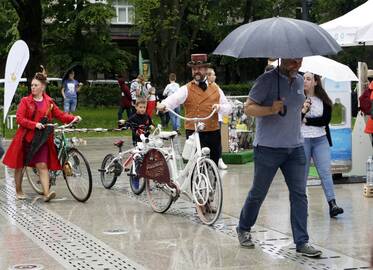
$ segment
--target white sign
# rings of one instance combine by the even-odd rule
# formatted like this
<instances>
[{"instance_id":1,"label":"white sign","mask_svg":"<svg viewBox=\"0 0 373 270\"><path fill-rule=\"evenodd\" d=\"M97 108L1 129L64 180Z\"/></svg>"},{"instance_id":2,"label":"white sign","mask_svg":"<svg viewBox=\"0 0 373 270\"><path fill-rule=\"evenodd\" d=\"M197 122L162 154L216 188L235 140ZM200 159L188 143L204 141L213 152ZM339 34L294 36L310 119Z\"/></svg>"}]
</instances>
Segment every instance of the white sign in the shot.
<instances>
[{"instance_id":1,"label":"white sign","mask_svg":"<svg viewBox=\"0 0 373 270\"><path fill-rule=\"evenodd\" d=\"M4 97L4 107L3 122L5 122L7 114L11 105L14 95L23 72L29 59L29 50L27 44L23 40L19 40L14 43L9 52L7 59L5 71Z\"/></svg>"}]
</instances>

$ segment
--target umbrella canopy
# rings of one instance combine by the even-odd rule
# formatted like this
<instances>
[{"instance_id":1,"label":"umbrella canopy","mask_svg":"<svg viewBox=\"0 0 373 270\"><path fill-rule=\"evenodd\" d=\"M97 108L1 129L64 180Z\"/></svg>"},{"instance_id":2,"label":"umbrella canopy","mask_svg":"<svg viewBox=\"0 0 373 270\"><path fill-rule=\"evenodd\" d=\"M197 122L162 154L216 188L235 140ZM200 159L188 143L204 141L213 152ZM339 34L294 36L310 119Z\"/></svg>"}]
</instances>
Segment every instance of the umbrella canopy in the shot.
<instances>
[{"instance_id":1,"label":"umbrella canopy","mask_svg":"<svg viewBox=\"0 0 373 270\"><path fill-rule=\"evenodd\" d=\"M232 31L218 46L212 54L231 56L237 58L292 58L300 58L305 56L334 54L338 53L341 49L334 39L323 29L317 25L310 22L294 19L282 17L276 17L255 21L241 26Z\"/></svg>"},{"instance_id":2,"label":"umbrella canopy","mask_svg":"<svg viewBox=\"0 0 373 270\"><path fill-rule=\"evenodd\" d=\"M373 39L370 38L365 40L360 35L364 33L358 33L363 29L373 25L373 18L372 14L373 6L373 0L370 0L342 16L330 21L320 25L323 28L342 46L359 46L363 41L367 45L373 45Z\"/></svg>"},{"instance_id":3,"label":"umbrella canopy","mask_svg":"<svg viewBox=\"0 0 373 270\"><path fill-rule=\"evenodd\" d=\"M352 70L346 65L340 63L334 60L321 56L310 56L308 57L304 57L303 60L302 65L300 69L301 72L310 72L332 80L337 82L348 81L359 81L359 80Z\"/></svg>"},{"instance_id":4,"label":"umbrella canopy","mask_svg":"<svg viewBox=\"0 0 373 270\"><path fill-rule=\"evenodd\" d=\"M331 80L337 82L359 81L359 80L352 70L348 66L326 57L320 56L309 56L303 58L302 67L298 70L301 72L310 72ZM276 60L271 65L277 67L278 64Z\"/></svg>"}]
</instances>

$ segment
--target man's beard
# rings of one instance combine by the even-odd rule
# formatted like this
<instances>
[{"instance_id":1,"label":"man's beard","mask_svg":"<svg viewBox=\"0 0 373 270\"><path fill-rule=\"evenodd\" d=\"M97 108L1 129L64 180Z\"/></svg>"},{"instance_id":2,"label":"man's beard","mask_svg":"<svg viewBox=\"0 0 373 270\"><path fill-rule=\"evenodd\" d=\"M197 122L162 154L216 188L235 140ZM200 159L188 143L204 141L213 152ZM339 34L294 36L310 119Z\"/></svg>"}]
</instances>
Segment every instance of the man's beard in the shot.
<instances>
[{"instance_id":1,"label":"man's beard","mask_svg":"<svg viewBox=\"0 0 373 270\"><path fill-rule=\"evenodd\" d=\"M198 72L193 75L194 80L195 80L199 82L205 81L204 80L204 76L202 76L202 74Z\"/></svg>"},{"instance_id":2,"label":"man's beard","mask_svg":"<svg viewBox=\"0 0 373 270\"><path fill-rule=\"evenodd\" d=\"M281 72L285 75L289 77L294 77L298 74L298 70L287 69L285 68L281 68Z\"/></svg>"}]
</instances>

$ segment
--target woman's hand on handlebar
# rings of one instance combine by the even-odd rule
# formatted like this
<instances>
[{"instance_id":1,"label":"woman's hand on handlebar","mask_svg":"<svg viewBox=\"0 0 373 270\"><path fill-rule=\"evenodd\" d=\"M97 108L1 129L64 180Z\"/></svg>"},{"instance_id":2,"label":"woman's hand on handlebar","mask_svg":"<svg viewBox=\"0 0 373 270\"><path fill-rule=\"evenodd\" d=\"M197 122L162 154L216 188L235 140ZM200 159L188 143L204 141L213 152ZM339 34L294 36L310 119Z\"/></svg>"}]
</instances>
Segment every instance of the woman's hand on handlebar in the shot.
<instances>
[{"instance_id":1,"label":"woman's hand on handlebar","mask_svg":"<svg viewBox=\"0 0 373 270\"><path fill-rule=\"evenodd\" d=\"M74 121L73 119L73 123L77 123L81 121L83 119L79 116L75 116Z\"/></svg>"}]
</instances>

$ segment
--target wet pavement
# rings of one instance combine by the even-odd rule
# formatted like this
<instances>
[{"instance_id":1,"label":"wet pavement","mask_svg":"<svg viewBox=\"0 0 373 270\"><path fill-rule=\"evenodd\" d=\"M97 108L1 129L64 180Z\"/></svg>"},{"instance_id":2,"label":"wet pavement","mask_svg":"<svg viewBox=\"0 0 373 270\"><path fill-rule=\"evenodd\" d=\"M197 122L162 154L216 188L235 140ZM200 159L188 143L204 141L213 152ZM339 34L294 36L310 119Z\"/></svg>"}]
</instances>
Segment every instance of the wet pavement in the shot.
<instances>
[{"instance_id":1,"label":"wet pavement","mask_svg":"<svg viewBox=\"0 0 373 270\"><path fill-rule=\"evenodd\" d=\"M222 172L224 197L222 215L214 226L205 226L199 222L192 204L186 201L178 200L165 215L154 213L148 204L145 193L139 196L133 195L128 185L128 177L123 174L111 190L107 190L102 187L98 171L104 156L108 153L117 151L112 144L115 138L89 138L86 146L79 147L89 161L93 174L94 186L91 198L85 203L79 203L72 198L62 178L58 179L55 189L60 199L47 204L39 200L32 200L37 196L32 190L28 182L24 181L24 190L31 198L25 201L16 201L14 195L12 171L0 166L0 269L7 269L16 264L36 264L43 265L45 269L368 269L373 228L373 198L363 197L363 184L348 184L335 186L337 201L346 212L338 218L330 219L328 212L328 206L321 186L308 187L309 207L308 227L312 244L322 249L324 253L320 259L308 259L296 254L292 240L290 223L288 192L283 178L280 172L275 178L258 217L257 225L253 229L253 237L256 242L256 248L252 250L240 248L234 229L237 223L240 211L252 181L253 164L229 165L228 170ZM129 138L125 138L125 145L130 145Z\"/></svg>"}]
</instances>

